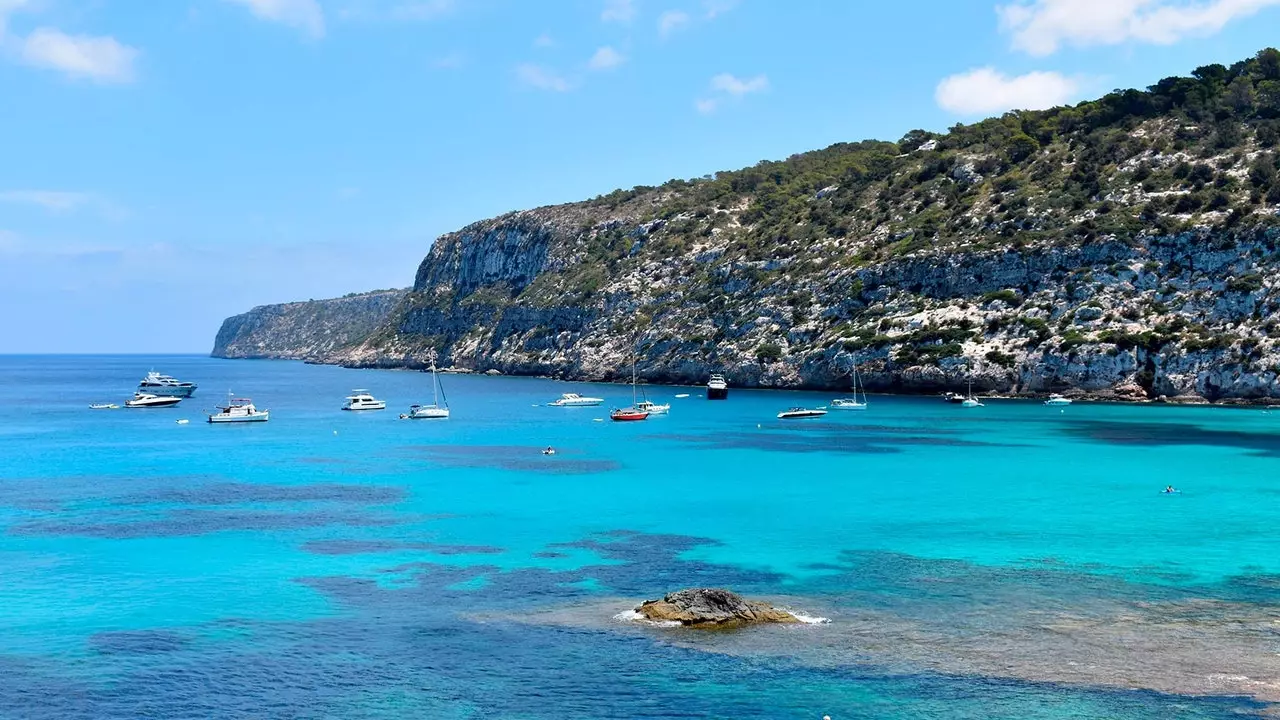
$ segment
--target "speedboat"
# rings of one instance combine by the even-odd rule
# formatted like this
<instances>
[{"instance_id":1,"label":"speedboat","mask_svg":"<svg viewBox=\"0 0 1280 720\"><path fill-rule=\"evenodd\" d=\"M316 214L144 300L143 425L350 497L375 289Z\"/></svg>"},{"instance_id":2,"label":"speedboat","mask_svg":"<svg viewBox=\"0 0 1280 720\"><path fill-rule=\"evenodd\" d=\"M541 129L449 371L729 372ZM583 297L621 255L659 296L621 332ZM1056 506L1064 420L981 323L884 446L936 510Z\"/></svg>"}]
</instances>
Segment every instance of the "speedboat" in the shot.
<instances>
[{"instance_id":1,"label":"speedboat","mask_svg":"<svg viewBox=\"0 0 1280 720\"><path fill-rule=\"evenodd\" d=\"M269 420L269 410L263 410L259 411L249 398L232 398L229 394L227 406L219 406L219 412L208 416L208 423L264 422Z\"/></svg>"},{"instance_id":2,"label":"speedboat","mask_svg":"<svg viewBox=\"0 0 1280 720\"><path fill-rule=\"evenodd\" d=\"M1059 394L1053 394L1043 403L1048 406L1064 406L1072 404L1072 400L1065 397Z\"/></svg>"},{"instance_id":3,"label":"speedboat","mask_svg":"<svg viewBox=\"0 0 1280 720\"><path fill-rule=\"evenodd\" d=\"M137 392L152 395L185 398L191 396L197 388L196 384L188 382L183 382L169 376L151 370L139 383Z\"/></svg>"},{"instance_id":4,"label":"speedboat","mask_svg":"<svg viewBox=\"0 0 1280 720\"><path fill-rule=\"evenodd\" d=\"M166 396L161 396L139 392L131 399L124 403L125 408L147 408L170 407L174 406L180 403L183 399L182 397Z\"/></svg>"},{"instance_id":5,"label":"speedboat","mask_svg":"<svg viewBox=\"0 0 1280 720\"><path fill-rule=\"evenodd\" d=\"M670 404L659 404L647 400L643 400L635 404L635 409L654 415L664 415L669 413L670 409Z\"/></svg>"},{"instance_id":6,"label":"speedboat","mask_svg":"<svg viewBox=\"0 0 1280 720\"><path fill-rule=\"evenodd\" d=\"M707 399L712 400L720 400L727 399L728 387L726 379L721 374L712 374L707 384Z\"/></svg>"},{"instance_id":7,"label":"speedboat","mask_svg":"<svg viewBox=\"0 0 1280 720\"><path fill-rule=\"evenodd\" d=\"M90 409L96 410L119 409L119 405L112 403L97 403L88 405Z\"/></svg>"},{"instance_id":8,"label":"speedboat","mask_svg":"<svg viewBox=\"0 0 1280 720\"><path fill-rule=\"evenodd\" d=\"M965 401L966 397L962 394L954 392L947 392L942 395L945 402L955 404L961 404Z\"/></svg>"},{"instance_id":9,"label":"speedboat","mask_svg":"<svg viewBox=\"0 0 1280 720\"><path fill-rule=\"evenodd\" d=\"M351 411L376 410L384 410L387 402L376 399L365 390L361 389L352 390L352 395L348 396L341 409Z\"/></svg>"},{"instance_id":10,"label":"speedboat","mask_svg":"<svg viewBox=\"0 0 1280 720\"><path fill-rule=\"evenodd\" d=\"M823 416L827 414L827 410L823 409L811 409L798 407L794 407L777 414L777 419L795 419L814 418Z\"/></svg>"},{"instance_id":11,"label":"speedboat","mask_svg":"<svg viewBox=\"0 0 1280 720\"><path fill-rule=\"evenodd\" d=\"M604 402L603 398L585 397L575 393L565 393L558 399L547 404L554 407L581 407L598 406Z\"/></svg>"}]
</instances>

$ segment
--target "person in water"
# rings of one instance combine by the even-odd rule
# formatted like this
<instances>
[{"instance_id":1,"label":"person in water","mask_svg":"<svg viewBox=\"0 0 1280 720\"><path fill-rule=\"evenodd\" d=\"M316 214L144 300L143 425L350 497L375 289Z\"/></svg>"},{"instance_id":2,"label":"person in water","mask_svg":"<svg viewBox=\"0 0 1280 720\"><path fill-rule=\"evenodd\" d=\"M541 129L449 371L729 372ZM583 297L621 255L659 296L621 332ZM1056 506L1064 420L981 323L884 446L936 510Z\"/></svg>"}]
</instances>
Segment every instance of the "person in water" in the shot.
<instances>
[{"instance_id":1,"label":"person in water","mask_svg":"<svg viewBox=\"0 0 1280 720\"><path fill-rule=\"evenodd\" d=\"M545 455L554 455L556 451L553 447L549 446L543 451L544 456Z\"/></svg>"},{"instance_id":2,"label":"person in water","mask_svg":"<svg viewBox=\"0 0 1280 720\"><path fill-rule=\"evenodd\" d=\"M1168 494L1174 493L1177 492L1174 487L1170 485L1165 488L1164 492Z\"/></svg>"}]
</instances>

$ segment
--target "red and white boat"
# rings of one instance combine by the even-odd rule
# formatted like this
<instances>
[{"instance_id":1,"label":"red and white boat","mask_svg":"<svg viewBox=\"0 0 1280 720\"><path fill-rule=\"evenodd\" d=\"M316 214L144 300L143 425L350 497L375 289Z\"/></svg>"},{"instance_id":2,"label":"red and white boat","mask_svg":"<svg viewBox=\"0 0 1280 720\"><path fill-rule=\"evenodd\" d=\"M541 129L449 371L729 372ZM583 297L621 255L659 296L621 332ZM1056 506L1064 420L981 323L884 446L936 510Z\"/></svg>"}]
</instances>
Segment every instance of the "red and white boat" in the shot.
<instances>
[{"instance_id":1,"label":"red and white boat","mask_svg":"<svg viewBox=\"0 0 1280 720\"><path fill-rule=\"evenodd\" d=\"M633 402L631 407L625 408L616 408L610 412L610 419L617 422L641 421L645 420L649 417L650 413L648 409L640 407L637 402L636 391L636 378L635 361L633 356L632 380L633 396Z\"/></svg>"}]
</instances>

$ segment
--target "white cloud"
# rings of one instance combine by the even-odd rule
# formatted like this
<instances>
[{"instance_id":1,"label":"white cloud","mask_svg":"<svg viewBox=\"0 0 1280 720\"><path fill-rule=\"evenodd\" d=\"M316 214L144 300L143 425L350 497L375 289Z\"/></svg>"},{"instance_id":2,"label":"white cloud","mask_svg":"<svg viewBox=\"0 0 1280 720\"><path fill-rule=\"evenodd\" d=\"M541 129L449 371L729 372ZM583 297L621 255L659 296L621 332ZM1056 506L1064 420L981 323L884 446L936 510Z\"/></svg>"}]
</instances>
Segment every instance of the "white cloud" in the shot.
<instances>
[{"instance_id":1,"label":"white cloud","mask_svg":"<svg viewBox=\"0 0 1280 720\"><path fill-rule=\"evenodd\" d=\"M701 114L713 114L718 108L719 102L715 99L711 98L703 98L695 101L695 109Z\"/></svg>"},{"instance_id":2,"label":"white cloud","mask_svg":"<svg viewBox=\"0 0 1280 720\"><path fill-rule=\"evenodd\" d=\"M533 40L533 47L538 48L550 48L555 46L556 42L550 35L543 33Z\"/></svg>"},{"instance_id":3,"label":"white cloud","mask_svg":"<svg viewBox=\"0 0 1280 720\"><path fill-rule=\"evenodd\" d=\"M734 96L740 96L765 90L769 87L768 78L762 74L748 79L741 79L729 73L722 73L713 77L711 81L711 88Z\"/></svg>"},{"instance_id":4,"label":"white cloud","mask_svg":"<svg viewBox=\"0 0 1280 720\"><path fill-rule=\"evenodd\" d=\"M60 212L73 210L89 202L93 198L90 194L78 192L35 190L11 190L9 191L0 191L0 202L16 204L35 205L50 211Z\"/></svg>"},{"instance_id":5,"label":"white cloud","mask_svg":"<svg viewBox=\"0 0 1280 720\"><path fill-rule=\"evenodd\" d=\"M1009 77L987 66L943 79L936 88L936 101L941 108L960 115L990 114L1016 109L1038 110L1064 104L1072 99L1081 88L1078 81L1055 72L1033 72L1014 77Z\"/></svg>"},{"instance_id":6,"label":"white cloud","mask_svg":"<svg viewBox=\"0 0 1280 720\"><path fill-rule=\"evenodd\" d=\"M456 4L455 0L416 0L412 2L403 2L391 8L391 15L393 19L404 20L431 20L454 11Z\"/></svg>"},{"instance_id":7,"label":"white cloud","mask_svg":"<svg viewBox=\"0 0 1280 720\"><path fill-rule=\"evenodd\" d=\"M572 89L572 85L568 80L541 66L526 63L516 66L516 76L521 84L530 88L555 92L566 92Z\"/></svg>"},{"instance_id":8,"label":"white cloud","mask_svg":"<svg viewBox=\"0 0 1280 720\"><path fill-rule=\"evenodd\" d=\"M691 18L686 12L675 10L669 10L662 13L658 20L658 29L661 36L665 37L676 31L685 27L689 24Z\"/></svg>"},{"instance_id":9,"label":"white cloud","mask_svg":"<svg viewBox=\"0 0 1280 720\"><path fill-rule=\"evenodd\" d=\"M1114 45L1132 41L1156 44L1173 44L1186 37L1208 35L1218 32L1230 22L1251 16L1268 7L1280 5L1280 0L1200 0L1191 2L1168 0L1019 0L1012 4L996 7L1002 30L1011 34L1014 48L1038 56L1050 55L1066 44L1082 47L1098 45Z\"/></svg>"},{"instance_id":10,"label":"white cloud","mask_svg":"<svg viewBox=\"0 0 1280 720\"><path fill-rule=\"evenodd\" d=\"M703 4L706 18L710 20L730 11L738 4L736 0L704 0Z\"/></svg>"},{"instance_id":11,"label":"white cloud","mask_svg":"<svg viewBox=\"0 0 1280 720\"><path fill-rule=\"evenodd\" d=\"M605 70L614 68L622 64L626 59L624 56L609 46L605 46L598 49L593 55L588 62L588 67L593 70Z\"/></svg>"},{"instance_id":12,"label":"white cloud","mask_svg":"<svg viewBox=\"0 0 1280 720\"><path fill-rule=\"evenodd\" d=\"M38 28L21 41L19 54L23 63L32 66L57 70L73 77L85 78L102 83L129 83L135 78L134 63L139 53L136 49L120 43L110 36L69 35L52 28Z\"/></svg>"},{"instance_id":13,"label":"white cloud","mask_svg":"<svg viewBox=\"0 0 1280 720\"><path fill-rule=\"evenodd\" d=\"M0 42L3 42L6 31L8 16L13 13L31 4L30 0L0 0Z\"/></svg>"},{"instance_id":14,"label":"white cloud","mask_svg":"<svg viewBox=\"0 0 1280 720\"><path fill-rule=\"evenodd\" d=\"M447 70L460 68L465 64L466 58L460 53L454 52L438 58L431 63L432 68L442 70Z\"/></svg>"},{"instance_id":15,"label":"white cloud","mask_svg":"<svg viewBox=\"0 0 1280 720\"><path fill-rule=\"evenodd\" d=\"M325 33L325 23L323 11L317 0L226 0L245 6L257 17L261 19L286 25L300 30L315 38L323 37Z\"/></svg>"},{"instance_id":16,"label":"white cloud","mask_svg":"<svg viewBox=\"0 0 1280 720\"><path fill-rule=\"evenodd\" d=\"M605 0L604 8L601 14L601 20L607 22L620 22L625 23L630 22L635 17L636 11L633 0Z\"/></svg>"}]
</instances>

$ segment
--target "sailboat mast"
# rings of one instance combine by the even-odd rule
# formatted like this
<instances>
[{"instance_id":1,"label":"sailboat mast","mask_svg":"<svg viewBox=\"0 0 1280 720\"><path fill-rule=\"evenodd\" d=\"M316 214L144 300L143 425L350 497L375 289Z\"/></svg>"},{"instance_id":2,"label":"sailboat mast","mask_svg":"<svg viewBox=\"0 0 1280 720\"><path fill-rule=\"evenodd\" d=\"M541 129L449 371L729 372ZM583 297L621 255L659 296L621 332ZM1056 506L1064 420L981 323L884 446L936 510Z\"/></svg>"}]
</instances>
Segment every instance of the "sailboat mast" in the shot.
<instances>
[{"instance_id":1,"label":"sailboat mast","mask_svg":"<svg viewBox=\"0 0 1280 720\"><path fill-rule=\"evenodd\" d=\"M632 384L633 388L633 402L632 406L633 408L637 405L636 398L636 360L633 352Z\"/></svg>"}]
</instances>

